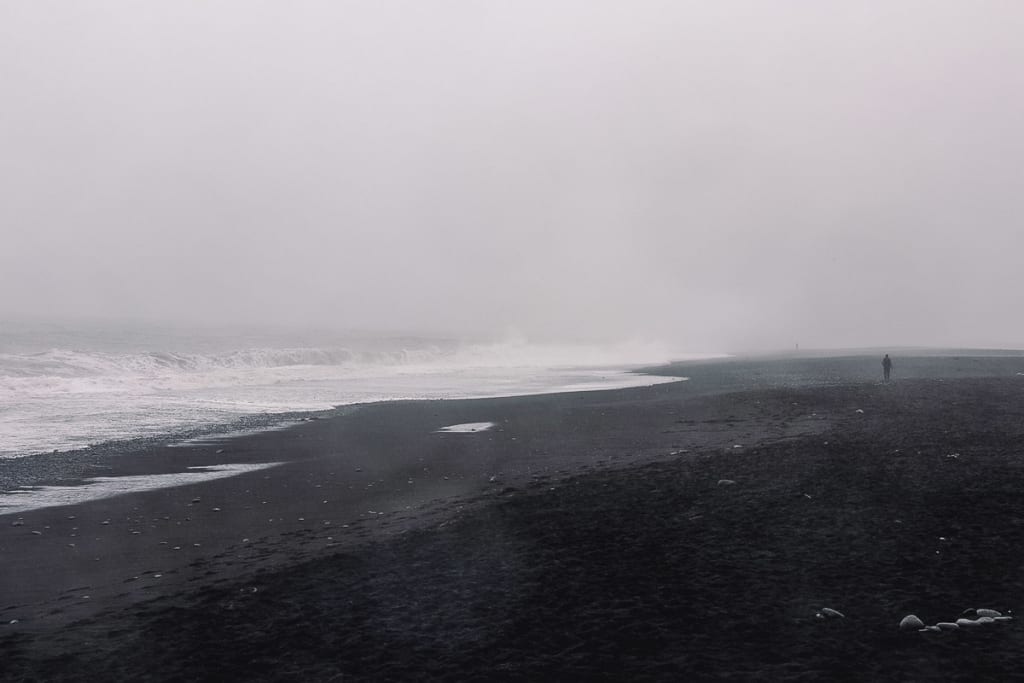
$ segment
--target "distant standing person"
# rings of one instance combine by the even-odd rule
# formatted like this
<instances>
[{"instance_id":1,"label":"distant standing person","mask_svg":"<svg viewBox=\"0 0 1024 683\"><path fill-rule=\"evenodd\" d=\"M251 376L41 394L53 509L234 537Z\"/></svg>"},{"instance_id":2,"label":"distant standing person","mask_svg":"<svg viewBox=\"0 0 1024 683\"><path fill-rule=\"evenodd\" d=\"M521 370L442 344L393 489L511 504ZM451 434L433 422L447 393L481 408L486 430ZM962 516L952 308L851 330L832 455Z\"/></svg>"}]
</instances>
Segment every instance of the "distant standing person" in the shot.
<instances>
[{"instance_id":1,"label":"distant standing person","mask_svg":"<svg viewBox=\"0 0 1024 683\"><path fill-rule=\"evenodd\" d=\"M892 368L892 361L887 353L885 354L882 363L884 378L887 382L889 380Z\"/></svg>"}]
</instances>

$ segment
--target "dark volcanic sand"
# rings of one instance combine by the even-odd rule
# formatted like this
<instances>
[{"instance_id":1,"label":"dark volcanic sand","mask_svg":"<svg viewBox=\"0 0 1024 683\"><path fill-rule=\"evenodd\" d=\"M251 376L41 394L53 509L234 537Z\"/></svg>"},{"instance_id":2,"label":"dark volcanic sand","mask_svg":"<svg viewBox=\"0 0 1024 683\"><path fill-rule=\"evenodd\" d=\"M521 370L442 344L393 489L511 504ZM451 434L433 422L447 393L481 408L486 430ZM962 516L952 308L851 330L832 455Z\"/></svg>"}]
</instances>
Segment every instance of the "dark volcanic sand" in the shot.
<instances>
[{"instance_id":1,"label":"dark volcanic sand","mask_svg":"<svg viewBox=\"0 0 1024 683\"><path fill-rule=\"evenodd\" d=\"M909 612L929 623L956 619L966 607L1017 610L1024 595L1024 377L1021 357L896 359L897 383L881 384L878 359L874 358L738 361L675 366L691 381L634 390L507 399L374 405L290 429L192 449L159 449L118 460L116 473L171 471L194 463L284 461L278 468L209 483L1 517L0 674L11 680L685 680L711 678L742 680L1004 680L1024 678L1024 625L1016 621L948 634L900 633L896 625ZM435 434L445 424L495 420L498 430L474 434ZM845 619L816 619L822 606L843 611Z\"/></svg>"}]
</instances>

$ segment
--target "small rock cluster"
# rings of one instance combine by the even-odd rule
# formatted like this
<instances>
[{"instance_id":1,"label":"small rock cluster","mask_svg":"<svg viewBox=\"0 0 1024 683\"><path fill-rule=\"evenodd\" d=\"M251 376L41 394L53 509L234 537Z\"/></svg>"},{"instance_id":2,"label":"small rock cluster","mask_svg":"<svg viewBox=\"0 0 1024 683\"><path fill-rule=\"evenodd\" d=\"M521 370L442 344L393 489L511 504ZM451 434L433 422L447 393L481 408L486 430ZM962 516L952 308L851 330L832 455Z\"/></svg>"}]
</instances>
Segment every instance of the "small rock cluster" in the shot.
<instances>
[{"instance_id":1,"label":"small rock cluster","mask_svg":"<svg viewBox=\"0 0 1024 683\"><path fill-rule=\"evenodd\" d=\"M996 610L984 608L973 608L964 611L956 621L946 621L927 626L914 614L904 616L899 625L900 631L936 632L934 633L953 631L1003 623L1012 621L1013 617L1004 615ZM973 619L967 617L966 615L974 615Z\"/></svg>"}]
</instances>

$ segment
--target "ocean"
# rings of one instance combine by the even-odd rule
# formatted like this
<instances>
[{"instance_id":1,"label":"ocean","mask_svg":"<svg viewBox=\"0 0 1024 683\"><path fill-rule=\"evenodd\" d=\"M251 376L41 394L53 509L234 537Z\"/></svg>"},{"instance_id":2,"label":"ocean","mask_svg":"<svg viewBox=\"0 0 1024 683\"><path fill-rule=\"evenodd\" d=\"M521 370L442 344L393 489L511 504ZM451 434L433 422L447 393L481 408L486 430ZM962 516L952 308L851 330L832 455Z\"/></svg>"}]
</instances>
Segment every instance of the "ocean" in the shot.
<instances>
[{"instance_id":1,"label":"ocean","mask_svg":"<svg viewBox=\"0 0 1024 683\"><path fill-rule=\"evenodd\" d=\"M329 409L339 405L393 400L473 398L605 389L654 384L678 379L632 374L630 368L700 355L675 352L662 344L637 341L613 344L537 344L518 337L499 341L460 340L413 335L322 332L252 328L176 328L124 323L49 323L5 321L0 326L0 458L79 449L103 443L142 438L164 439L168 441L252 426L271 426L281 416Z\"/></svg>"}]
</instances>

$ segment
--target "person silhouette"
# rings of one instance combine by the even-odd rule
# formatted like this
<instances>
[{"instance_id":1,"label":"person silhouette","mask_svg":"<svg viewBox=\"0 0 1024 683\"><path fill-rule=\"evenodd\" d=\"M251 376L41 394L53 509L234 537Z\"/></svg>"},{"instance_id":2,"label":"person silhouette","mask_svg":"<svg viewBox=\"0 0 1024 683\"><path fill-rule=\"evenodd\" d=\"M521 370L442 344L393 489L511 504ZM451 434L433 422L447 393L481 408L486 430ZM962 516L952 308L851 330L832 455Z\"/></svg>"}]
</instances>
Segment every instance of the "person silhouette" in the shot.
<instances>
[{"instance_id":1,"label":"person silhouette","mask_svg":"<svg viewBox=\"0 0 1024 683\"><path fill-rule=\"evenodd\" d=\"M892 368L892 361L887 353L882 360L882 364L885 381L889 381Z\"/></svg>"}]
</instances>

